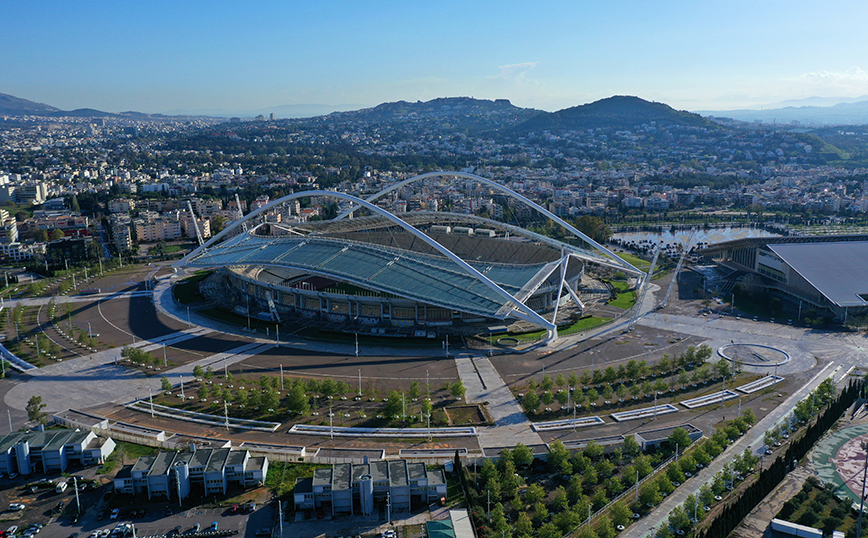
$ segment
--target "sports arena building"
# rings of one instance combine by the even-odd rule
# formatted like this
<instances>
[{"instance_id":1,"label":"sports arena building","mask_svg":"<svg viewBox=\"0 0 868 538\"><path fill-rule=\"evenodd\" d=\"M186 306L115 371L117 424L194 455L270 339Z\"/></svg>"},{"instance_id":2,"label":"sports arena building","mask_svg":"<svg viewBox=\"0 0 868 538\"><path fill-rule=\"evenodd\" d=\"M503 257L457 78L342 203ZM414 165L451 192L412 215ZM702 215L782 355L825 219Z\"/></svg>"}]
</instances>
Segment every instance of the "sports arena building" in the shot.
<instances>
[{"instance_id":1,"label":"sports arena building","mask_svg":"<svg viewBox=\"0 0 868 538\"><path fill-rule=\"evenodd\" d=\"M460 172L435 172L404 180L364 200L341 192L307 191L286 196L245 216L177 263L178 267L219 268L220 285L233 291L235 303L265 310L270 319L301 316L354 325L368 325L374 333L381 327L406 327L417 334L430 334L429 328L447 325L522 320L546 329L550 338L557 337L557 309L570 302L581 309L581 279L588 263L636 277L636 283L644 282L644 274L539 205L486 178ZM562 242L510 224L466 214L421 211L393 214L373 203L380 197L414 182L438 176L468 179L483 183L562 226L568 239ZM269 222L263 217L280 206L304 197L335 198L346 209L333 220L292 223ZM352 218L363 211L367 215Z\"/></svg>"},{"instance_id":2,"label":"sports arena building","mask_svg":"<svg viewBox=\"0 0 868 538\"><path fill-rule=\"evenodd\" d=\"M699 250L697 254L730 271L730 278L738 278L739 274L756 274L764 289L788 302L793 312L812 307L820 313L845 323L854 317L868 315L868 235L829 235L825 236L748 238L718 243Z\"/></svg>"}]
</instances>

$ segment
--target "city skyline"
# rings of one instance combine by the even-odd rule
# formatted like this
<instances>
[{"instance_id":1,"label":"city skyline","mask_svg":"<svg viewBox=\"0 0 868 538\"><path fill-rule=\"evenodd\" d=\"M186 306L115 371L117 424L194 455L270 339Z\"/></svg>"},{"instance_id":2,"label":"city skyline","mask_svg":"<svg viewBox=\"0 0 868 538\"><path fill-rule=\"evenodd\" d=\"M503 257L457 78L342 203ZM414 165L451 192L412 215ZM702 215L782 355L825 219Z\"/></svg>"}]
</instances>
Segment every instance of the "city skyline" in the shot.
<instances>
[{"instance_id":1,"label":"city skyline","mask_svg":"<svg viewBox=\"0 0 868 538\"><path fill-rule=\"evenodd\" d=\"M216 3L206 10L191 3L154 2L145 6L92 2L83 10L76 5L16 4L7 8L0 43L0 69L5 75L0 91L65 109L92 108L113 112L132 110L153 113L234 113L294 105L325 105L343 110L373 106L383 102L457 96L510 99L515 105L551 111L587 103L613 95L634 95L689 110L726 110L817 97L852 98L868 95L868 71L864 70L859 22L868 14L868 6L854 2L839 2L835 11L807 2L756 5L746 2L727 3L725 7L671 1L649 5L632 2L606 9L587 3L549 2L541 6L508 1L494 8L447 2L421 6L390 2L367 4L335 2L326 7L295 2L260 2L252 6Z\"/></svg>"}]
</instances>

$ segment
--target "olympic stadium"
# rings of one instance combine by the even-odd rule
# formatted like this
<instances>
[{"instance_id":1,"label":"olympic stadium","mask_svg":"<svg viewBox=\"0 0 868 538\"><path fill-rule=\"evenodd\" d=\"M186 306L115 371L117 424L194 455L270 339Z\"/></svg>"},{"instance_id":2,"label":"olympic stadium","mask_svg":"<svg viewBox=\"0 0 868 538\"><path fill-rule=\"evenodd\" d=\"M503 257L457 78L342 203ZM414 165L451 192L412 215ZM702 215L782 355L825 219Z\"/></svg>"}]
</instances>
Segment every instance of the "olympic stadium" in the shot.
<instances>
[{"instance_id":1,"label":"olympic stadium","mask_svg":"<svg viewBox=\"0 0 868 538\"><path fill-rule=\"evenodd\" d=\"M403 180L364 200L348 194L328 191L305 191L285 196L241 218L178 262L176 268L219 269L205 286L218 291L211 296L248 315L255 310L261 318L285 320L294 317L322 320L375 334L386 334L387 328L402 328L405 334L432 336L440 327L487 327L519 320L546 330L548 339L557 338L558 311L567 307L583 311L581 296L583 277L590 266L609 273L623 272L639 287L646 275L541 206L487 178L459 172L435 172ZM437 211L390 212L375 203L393 191L430 178L456 178L478 182L562 227L566 236L563 242L517 226L469 214ZM331 221L279 222L273 216L284 214L282 208L302 198L334 199L343 210Z\"/></svg>"}]
</instances>

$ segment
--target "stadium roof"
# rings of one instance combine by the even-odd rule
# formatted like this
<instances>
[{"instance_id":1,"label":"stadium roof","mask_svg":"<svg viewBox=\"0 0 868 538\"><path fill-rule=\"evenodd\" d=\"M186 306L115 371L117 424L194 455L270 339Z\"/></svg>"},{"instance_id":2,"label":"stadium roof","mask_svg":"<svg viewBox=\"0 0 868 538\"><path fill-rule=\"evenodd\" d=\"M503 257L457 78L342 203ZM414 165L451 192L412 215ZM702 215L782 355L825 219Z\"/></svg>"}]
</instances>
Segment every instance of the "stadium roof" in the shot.
<instances>
[{"instance_id":1,"label":"stadium roof","mask_svg":"<svg viewBox=\"0 0 868 538\"><path fill-rule=\"evenodd\" d=\"M841 307L859 307L868 305L868 241L849 241L848 242L818 243L769 244L768 247L829 300Z\"/></svg>"},{"instance_id":2,"label":"stadium roof","mask_svg":"<svg viewBox=\"0 0 868 538\"><path fill-rule=\"evenodd\" d=\"M401 181L365 200L342 192L324 191L304 191L283 197L246 215L196 249L174 265L199 267L264 266L290 268L433 305L498 319L513 318L529 321L546 328L549 339L557 336L556 326L525 303L551 277L560 279L554 283L560 296L565 291L580 305L579 297L564 281L576 260L589 261L642 277L646 275L538 204L486 178L458 172L433 172ZM486 184L525 205L563 228L574 245L509 225L478 217L444 213L417 214L413 212L396 215L372 203L376 198L416 181L435 176L456 176ZM248 231L247 222L278 206L299 197L331 197L351 203L353 208L326 223L272 224L279 235L259 235L262 220ZM453 223L466 219L503 233L503 237L518 238L527 248L515 247L516 241L497 240L499 244L474 244L439 233L433 226L447 221ZM365 209L372 216L359 219L347 218L357 209ZM431 225L430 236L419 229L419 225ZM231 236L240 227L245 232Z\"/></svg>"},{"instance_id":3,"label":"stadium roof","mask_svg":"<svg viewBox=\"0 0 868 538\"><path fill-rule=\"evenodd\" d=\"M487 286L446 258L379 245L373 245L332 238L305 236L258 236L250 234L240 234L208 250L189 262L190 266L209 267L253 265L290 267L431 304L491 317L503 317L499 312L504 306L504 299ZM517 299L534 290L534 285L548 277L558 262L521 265L467 262Z\"/></svg>"}]
</instances>

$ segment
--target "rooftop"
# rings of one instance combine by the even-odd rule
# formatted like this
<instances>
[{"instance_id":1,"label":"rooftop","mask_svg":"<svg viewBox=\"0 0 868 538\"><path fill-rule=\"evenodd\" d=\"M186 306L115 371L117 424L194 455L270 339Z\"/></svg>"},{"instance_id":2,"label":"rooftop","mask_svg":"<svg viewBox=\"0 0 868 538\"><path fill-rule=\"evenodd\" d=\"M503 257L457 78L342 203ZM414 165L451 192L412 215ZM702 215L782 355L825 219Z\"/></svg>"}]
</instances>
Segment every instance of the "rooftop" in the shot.
<instances>
[{"instance_id":1,"label":"rooftop","mask_svg":"<svg viewBox=\"0 0 868 538\"><path fill-rule=\"evenodd\" d=\"M868 241L841 241L843 242L771 244L767 247L781 258L796 272L824 295L828 300L841 307L859 307L868 305Z\"/></svg>"}]
</instances>

